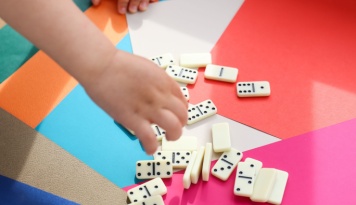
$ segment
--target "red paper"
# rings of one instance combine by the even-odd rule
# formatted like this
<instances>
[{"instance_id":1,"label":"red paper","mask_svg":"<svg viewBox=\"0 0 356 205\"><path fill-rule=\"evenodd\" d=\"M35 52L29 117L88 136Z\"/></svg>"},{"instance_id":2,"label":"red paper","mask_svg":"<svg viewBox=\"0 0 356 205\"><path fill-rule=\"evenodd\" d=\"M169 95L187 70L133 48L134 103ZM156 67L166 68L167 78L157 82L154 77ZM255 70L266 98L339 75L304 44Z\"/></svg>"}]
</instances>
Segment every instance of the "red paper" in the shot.
<instances>
[{"instance_id":1,"label":"red paper","mask_svg":"<svg viewBox=\"0 0 356 205\"><path fill-rule=\"evenodd\" d=\"M236 67L239 69L238 81L254 81L265 80L271 83L271 96L259 98L237 98L235 84L224 83L203 79L204 68L200 68L200 73L196 85L190 86L190 103L197 103L209 98L217 105L219 114L283 139L335 124L356 117L356 2L349 1L303 0L246 0L223 34L212 51L213 60L214 64Z\"/></svg>"}]
</instances>

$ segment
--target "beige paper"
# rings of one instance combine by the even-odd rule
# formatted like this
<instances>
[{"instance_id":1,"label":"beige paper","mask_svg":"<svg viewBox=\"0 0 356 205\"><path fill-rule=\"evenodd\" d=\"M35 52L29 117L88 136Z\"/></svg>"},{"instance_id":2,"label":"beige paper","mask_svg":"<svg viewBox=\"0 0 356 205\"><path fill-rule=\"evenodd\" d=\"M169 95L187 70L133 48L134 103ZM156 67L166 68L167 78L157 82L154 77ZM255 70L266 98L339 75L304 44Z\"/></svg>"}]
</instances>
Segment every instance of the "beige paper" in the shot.
<instances>
[{"instance_id":1,"label":"beige paper","mask_svg":"<svg viewBox=\"0 0 356 205\"><path fill-rule=\"evenodd\" d=\"M54 143L4 110L0 108L0 174L13 179L27 184L53 194L81 204L117 204L119 205L126 204L127 197L126 192L118 187Z\"/></svg>"}]
</instances>

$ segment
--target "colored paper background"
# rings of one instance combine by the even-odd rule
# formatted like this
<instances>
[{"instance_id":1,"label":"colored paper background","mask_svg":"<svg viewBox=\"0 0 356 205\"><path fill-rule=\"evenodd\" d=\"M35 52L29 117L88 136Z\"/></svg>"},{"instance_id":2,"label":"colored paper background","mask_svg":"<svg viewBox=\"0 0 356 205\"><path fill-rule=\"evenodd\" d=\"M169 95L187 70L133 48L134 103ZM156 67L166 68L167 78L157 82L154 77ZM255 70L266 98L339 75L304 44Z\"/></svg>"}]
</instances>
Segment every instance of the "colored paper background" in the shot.
<instances>
[{"instance_id":1,"label":"colored paper background","mask_svg":"<svg viewBox=\"0 0 356 205\"><path fill-rule=\"evenodd\" d=\"M356 157L353 148L355 133L356 102L355 65L356 3L352 1L300 0L249 0L243 1L222 0L217 3L198 0L173 0L151 4L147 12L123 16L116 14L116 2L108 0L98 7L92 7L89 0L75 1L88 16L119 49L149 56L171 51L178 56L180 52L211 51L213 62L239 68L238 80L267 80L271 82L272 96L265 98L241 99L236 97L236 85L205 80L203 76L204 68L200 68L197 84L188 87L191 98L190 103L196 103L211 97L218 108L218 115L183 129L184 135L196 135L201 146L211 140L210 127L213 123L227 121L231 127L233 146L244 151L244 158L251 157L261 160L265 166L289 171L290 175L283 204L354 204L353 197L355 169L350 162ZM86 203L89 195L104 204L109 204L122 187L129 188L140 182L134 178L134 161L152 158L144 153L138 140L113 120L90 100L81 86L42 52L38 52L20 36L10 31L8 24L0 30L0 36L7 33L7 38L0 38L0 45L10 46L18 42L15 61L4 61L7 49L0 49L0 63L1 75L7 79L0 84L0 108L27 126L26 133L37 133L29 137L41 136L39 141L33 140L33 149L20 150L30 155L16 162L16 169L0 164L0 174L6 173L15 181L56 196L79 203ZM181 182L182 172L177 172L172 179L165 180L169 190L165 198L166 204L254 204L248 198L236 197L229 190L233 184L232 178L223 183L211 176L208 183L199 181L188 190L183 190ZM0 163L11 162L15 150L3 149ZM62 167L55 172L45 168L51 160L57 160ZM0 114L0 130L9 130L1 126L8 125L8 117L4 118ZM16 69L6 74L2 73L5 63ZM90 194L94 186L89 184L94 182L87 178L95 179L98 192ZM70 192L64 181L76 188L81 191ZM18 39L9 44L3 43L9 37ZM10 131L20 130L20 125L12 125ZM44 195L34 195L34 200L41 201ZM181 22L179 17L185 10L185 21ZM0 186L11 187L2 181ZM203 22L195 27L192 22ZM15 187L13 194L22 190ZM226 9L221 5L230 5ZM13 138L17 142L22 138ZM7 194L8 189L0 193ZM84 173L81 178L77 173Z\"/></svg>"}]
</instances>

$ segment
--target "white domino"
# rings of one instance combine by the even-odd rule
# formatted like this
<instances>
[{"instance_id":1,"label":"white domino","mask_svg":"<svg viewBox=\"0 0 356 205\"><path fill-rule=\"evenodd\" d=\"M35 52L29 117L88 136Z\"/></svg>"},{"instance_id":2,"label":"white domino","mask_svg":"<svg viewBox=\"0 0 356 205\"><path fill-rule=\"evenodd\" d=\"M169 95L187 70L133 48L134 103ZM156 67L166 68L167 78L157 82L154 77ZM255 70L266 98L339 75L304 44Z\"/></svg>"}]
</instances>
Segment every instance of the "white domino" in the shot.
<instances>
[{"instance_id":1,"label":"white domino","mask_svg":"<svg viewBox=\"0 0 356 205\"><path fill-rule=\"evenodd\" d=\"M207 181L209 180L210 172L211 161L213 152L212 145L212 143L208 143L210 142L206 143L204 157L202 171L202 179L203 181Z\"/></svg>"},{"instance_id":2,"label":"white domino","mask_svg":"<svg viewBox=\"0 0 356 205\"><path fill-rule=\"evenodd\" d=\"M215 152L224 152L229 151L231 147L231 143L230 134L229 124L224 122L225 123L216 123L212 125L212 136L213 148Z\"/></svg>"},{"instance_id":3,"label":"white domino","mask_svg":"<svg viewBox=\"0 0 356 205\"><path fill-rule=\"evenodd\" d=\"M263 164L261 161L251 158L246 158L245 161L246 162L253 166L254 168L255 166L256 172L255 176L256 175L257 176L260 169L262 168Z\"/></svg>"},{"instance_id":4,"label":"white domino","mask_svg":"<svg viewBox=\"0 0 356 205\"><path fill-rule=\"evenodd\" d=\"M261 168L257 176L255 181L252 195L250 197L251 200L257 202L267 202L272 192L273 187L274 187L277 175L277 170L273 168Z\"/></svg>"},{"instance_id":5,"label":"white domino","mask_svg":"<svg viewBox=\"0 0 356 205\"><path fill-rule=\"evenodd\" d=\"M220 81L233 83L236 82L238 74L238 69L236 68L224 66L210 64L206 66L204 74L205 78L208 79Z\"/></svg>"},{"instance_id":6,"label":"white domino","mask_svg":"<svg viewBox=\"0 0 356 205\"><path fill-rule=\"evenodd\" d=\"M212 57L210 53L184 53L180 55L180 66L191 68L195 68L204 67L208 64L211 64L212 62Z\"/></svg>"},{"instance_id":7,"label":"white domino","mask_svg":"<svg viewBox=\"0 0 356 205\"><path fill-rule=\"evenodd\" d=\"M130 129L123 126L122 126L125 130L126 128L126 131L130 132L131 135L135 135L134 131ZM117 124L118 124L116 121L114 122Z\"/></svg>"},{"instance_id":8,"label":"white domino","mask_svg":"<svg viewBox=\"0 0 356 205\"><path fill-rule=\"evenodd\" d=\"M191 181L193 184L197 184L202 169L202 165L204 156L205 148L204 146L201 146L197 153L196 159L195 159L193 167L191 173Z\"/></svg>"},{"instance_id":9,"label":"white domino","mask_svg":"<svg viewBox=\"0 0 356 205\"><path fill-rule=\"evenodd\" d=\"M243 153L233 148L231 148L230 151L222 153L222 154L216 163L211 170L211 174L216 177L224 181L226 181L229 177L233 171L236 167L238 163L241 159L243 155Z\"/></svg>"},{"instance_id":10,"label":"white domino","mask_svg":"<svg viewBox=\"0 0 356 205\"><path fill-rule=\"evenodd\" d=\"M189 84L194 84L196 81L198 76L198 72L196 69L188 68L176 65L169 65L166 69L166 73L172 78L176 81L179 82Z\"/></svg>"},{"instance_id":11,"label":"white domino","mask_svg":"<svg viewBox=\"0 0 356 205\"><path fill-rule=\"evenodd\" d=\"M127 192L128 197L132 203L139 202L153 196L157 195L161 195L161 196L167 193L167 188L161 178L155 178L153 179L148 181L140 185L130 189Z\"/></svg>"},{"instance_id":12,"label":"white domino","mask_svg":"<svg viewBox=\"0 0 356 205\"><path fill-rule=\"evenodd\" d=\"M136 162L136 178L139 179L150 179L158 177L163 178L171 178L173 174L173 166L171 161L169 160L140 160Z\"/></svg>"},{"instance_id":13,"label":"white domino","mask_svg":"<svg viewBox=\"0 0 356 205\"><path fill-rule=\"evenodd\" d=\"M162 140L163 136L164 138L165 136L166 131L157 125L156 124L152 124L151 127L153 130L156 136L157 140L160 140L158 141Z\"/></svg>"},{"instance_id":14,"label":"white domino","mask_svg":"<svg viewBox=\"0 0 356 205\"><path fill-rule=\"evenodd\" d=\"M191 184L191 172L197 155L197 151L194 151L193 150L192 155L188 164L188 165L185 170L183 177L183 186L185 189L189 189L189 188Z\"/></svg>"},{"instance_id":15,"label":"white domino","mask_svg":"<svg viewBox=\"0 0 356 205\"><path fill-rule=\"evenodd\" d=\"M129 129L126 129L133 135L135 135L135 132L133 130Z\"/></svg>"},{"instance_id":16,"label":"white domino","mask_svg":"<svg viewBox=\"0 0 356 205\"><path fill-rule=\"evenodd\" d=\"M154 159L157 160L170 160L172 163L173 168L183 168L187 167L188 164L191 157L191 151L157 151L154 155Z\"/></svg>"},{"instance_id":17,"label":"white domino","mask_svg":"<svg viewBox=\"0 0 356 205\"><path fill-rule=\"evenodd\" d=\"M271 92L270 85L268 81L252 81L250 82L238 82L236 83L237 91L237 95L240 97L256 97L269 96Z\"/></svg>"},{"instance_id":18,"label":"white domino","mask_svg":"<svg viewBox=\"0 0 356 205\"><path fill-rule=\"evenodd\" d=\"M188 118L187 125L195 123L209 117L217 113L217 108L213 102L213 101L209 99L195 105L193 105L189 104L188 111Z\"/></svg>"},{"instance_id":19,"label":"white domino","mask_svg":"<svg viewBox=\"0 0 356 205\"><path fill-rule=\"evenodd\" d=\"M171 53L167 53L162 55L156 56L151 58L151 62L152 61L160 67L165 69L166 67L170 65L174 65L175 63L175 61L173 55Z\"/></svg>"},{"instance_id":20,"label":"white domino","mask_svg":"<svg viewBox=\"0 0 356 205\"><path fill-rule=\"evenodd\" d=\"M156 195L151 197L150 197L142 201L138 202L136 202L128 204L129 205L164 205L164 203L163 199L161 195Z\"/></svg>"},{"instance_id":21,"label":"white domino","mask_svg":"<svg viewBox=\"0 0 356 205\"><path fill-rule=\"evenodd\" d=\"M172 141L168 141L165 136L162 139L162 143L161 147L162 151L196 151L198 147L198 140L196 137L192 136L181 136L178 140Z\"/></svg>"},{"instance_id":22,"label":"white domino","mask_svg":"<svg viewBox=\"0 0 356 205\"><path fill-rule=\"evenodd\" d=\"M289 174L286 172L281 170L277 170L276 180L273 188L269 198L267 201L269 203L277 205L281 204L286 186Z\"/></svg>"},{"instance_id":23,"label":"white domino","mask_svg":"<svg viewBox=\"0 0 356 205\"><path fill-rule=\"evenodd\" d=\"M237 168L236 176L235 180L234 189L234 194L238 196L250 197L252 195L255 178L255 174L256 168L251 164L247 162L239 162Z\"/></svg>"},{"instance_id":24,"label":"white domino","mask_svg":"<svg viewBox=\"0 0 356 205\"><path fill-rule=\"evenodd\" d=\"M189 101L190 97L188 88L186 87L180 87L182 93L187 101Z\"/></svg>"}]
</instances>

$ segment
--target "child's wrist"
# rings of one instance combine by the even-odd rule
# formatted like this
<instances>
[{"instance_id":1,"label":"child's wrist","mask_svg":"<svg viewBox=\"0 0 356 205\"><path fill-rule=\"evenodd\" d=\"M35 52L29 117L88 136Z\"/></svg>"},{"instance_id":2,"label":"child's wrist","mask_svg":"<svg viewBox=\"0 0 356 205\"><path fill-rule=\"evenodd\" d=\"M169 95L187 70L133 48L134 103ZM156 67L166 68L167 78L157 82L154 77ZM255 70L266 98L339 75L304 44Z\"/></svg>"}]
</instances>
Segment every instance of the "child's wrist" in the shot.
<instances>
[{"instance_id":1,"label":"child's wrist","mask_svg":"<svg viewBox=\"0 0 356 205\"><path fill-rule=\"evenodd\" d=\"M89 66L89 69L80 69L76 76L79 83L83 85L85 88L95 86L100 82L100 78L101 80L104 74L108 72L108 70L111 70L114 65L114 62L117 57L118 53L120 52L119 50L115 50L106 56L102 58L101 62L96 63L95 65Z\"/></svg>"}]
</instances>

